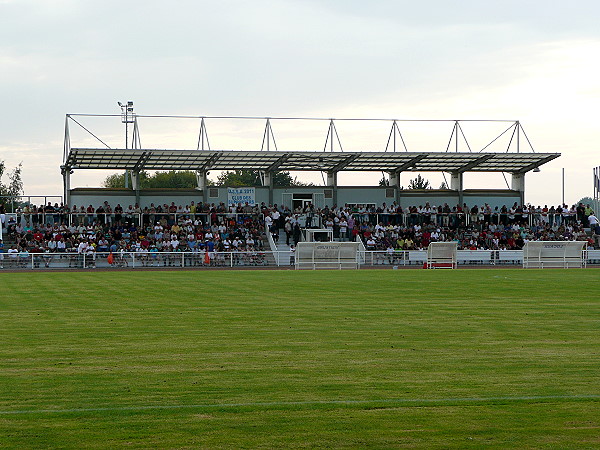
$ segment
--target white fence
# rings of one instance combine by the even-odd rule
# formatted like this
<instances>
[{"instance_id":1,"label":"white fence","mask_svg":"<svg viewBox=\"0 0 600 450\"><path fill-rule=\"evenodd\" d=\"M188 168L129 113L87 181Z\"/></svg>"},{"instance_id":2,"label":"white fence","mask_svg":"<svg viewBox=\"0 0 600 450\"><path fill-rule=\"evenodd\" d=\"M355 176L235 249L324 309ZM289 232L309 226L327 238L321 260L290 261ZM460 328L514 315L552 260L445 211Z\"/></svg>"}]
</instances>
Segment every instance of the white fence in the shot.
<instances>
[{"instance_id":1,"label":"white fence","mask_svg":"<svg viewBox=\"0 0 600 450\"><path fill-rule=\"evenodd\" d=\"M282 267L294 267L294 256L290 251L276 252L207 252L197 252L118 252L113 254L111 265L108 258L109 253L91 253L87 254L67 253L0 253L0 268L5 269L32 270L59 270L97 268L109 269L114 268L131 268L135 269L154 268L235 268L278 267L277 260ZM359 267L423 267L427 260L427 251L359 251ZM490 250L458 250L457 255L458 267L481 266L523 267L523 251L519 250L494 251ZM600 265L600 250L587 250L584 254L585 264Z\"/></svg>"},{"instance_id":2,"label":"white fence","mask_svg":"<svg viewBox=\"0 0 600 450\"><path fill-rule=\"evenodd\" d=\"M75 225L81 225L85 226L97 223L106 224L115 224L117 221L121 223L129 222L137 226L145 224L152 224L161 219L166 219L168 223L175 223L184 218L199 219L202 223L210 225L214 223L221 223L229 219L234 219L238 221L243 218L264 219L263 213L229 213L221 212L214 214L209 212L187 213L182 212L172 213L167 212L155 213L137 213L125 211L121 214L109 213L86 213L82 212L78 213L65 213L57 211L55 212L25 213L21 212L9 213L6 214L5 228L11 225L21 224L23 226L33 226L45 224L55 225L62 224L70 226Z\"/></svg>"}]
</instances>

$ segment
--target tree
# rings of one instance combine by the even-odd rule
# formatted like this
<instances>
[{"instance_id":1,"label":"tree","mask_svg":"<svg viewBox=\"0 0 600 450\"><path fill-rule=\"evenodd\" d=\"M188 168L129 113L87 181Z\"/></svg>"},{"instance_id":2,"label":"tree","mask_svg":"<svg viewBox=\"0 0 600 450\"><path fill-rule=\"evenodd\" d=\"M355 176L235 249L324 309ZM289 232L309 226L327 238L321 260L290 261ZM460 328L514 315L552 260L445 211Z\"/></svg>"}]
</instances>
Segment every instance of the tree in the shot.
<instances>
[{"instance_id":1,"label":"tree","mask_svg":"<svg viewBox=\"0 0 600 450\"><path fill-rule=\"evenodd\" d=\"M4 175L6 168L4 161L0 161L0 196L5 197L10 201L16 200L24 192L22 178L22 163L19 163L8 175L9 183L5 185L2 181L2 176Z\"/></svg>"},{"instance_id":2,"label":"tree","mask_svg":"<svg viewBox=\"0 0 600 450\"><path fill-rule=\"evenodd\" d=\"M197 180L195 172L191 171L175 171L157 172L151 175L145 171L141 171L139 175L140 184L140 188L195 188L197 185ZM102 184L106 188L125 188L125 173L109 175Z\"/></svg>"},{"instance_id":3,"label":"tree","mask_svg":"<svg viewBox=\"0 0 600 450\"><path fill-rule=\"evenodd\" d=\"M253 186L257 187L262 185L260 174L259 170L236 170L222 172L217 179L216 185L221 186L239 187L244 186ZM292 177L290 173L286 171L282 171L280 172L274 172L273 181L273 185L279 187L306 186L313 186L313 184L299 181L296 177Z\"/></svg>"},{"instance_id":4,"label":"tree","mask_svg":"<svg viewBox=\"0 0 600 450\"><path fill-rule=\"evenodd\" d=\"M410 181L408 185L408 189L420 190L431 189L432 189L430 184L428 180L424 179L419 173L416 178Z\"/></svg>"},{"instance_id":5,"label":"tree","mask_svg":"<svg viewBox=\"0 0 600 450\"><path fill-rule=\"evenodd\" d=\"M109 188L124 188L125 186L125 180L124 173L119 173L121 174L114 174L107 177L105 179L102 183L102 187Z\"/></svg>"},{"instance_id":6,"label":"tree","mask_svg":"<svg viewBox=\"0 0 600 450\"><path fill-rule=\"evenodd\" d=\"M439 188L441 190L445 190L449 189L448 186L445 181L443 181Z\"/></svg>"},{"instance_id":7,"label":"tree","mask_svg":"<svg viewBox=\"0 0 600 450\"><path fill-rule=\"evenodd\" d=\"M220 174L217 179L216 185L221 186L239 187L244 186L261 186L262 184L260 178L259 172L254 170L235 170L233 171L225 171Z\"/></svg>"},{"instance_id":8,"label":"tree","mask_svg":"<svg viewBox=\"0 0 600 450\"><path fill-rule=\"evenodd\" d=\"M384 176L386 175L382 175L382 177L379 181L379 186L386 186L386 187L390 185L389 180L389 179Z\"/></svg>"},{"instance_id":9,"label":"tree","mask_svg":"<svg viewBox=\"0 0 600 450\"><path fill-rule=\"evenodd\" d=\"M141 171L139 176L140 178L140 188L144 189L151 188L195 188L197 184L196 172L192 171L175 171L157 172L151 175L145 171ZM248 186L262 186L260 174L259 170L237 170L223 172L219 175L216 183L208 179L208 185L229 186L233 187ZM274 186L282 187L299 186L313 186L313 183L304 183L291 176L286 170L281 172L274 172ZM125 173L119 173L108 176L103 182L102 186L108 188L125 188Z\"/></svg>"},{"instance_id":10,"label":"tree","mask_svg":"<svg viewBox=\"0 0 600 450\"><path fill-rule=\"evenodd\" d=\"M587 196L582 198L577 202L577 206L580 202L581 203L584 205L594 205L594 201L591 197Z\"/></svg>"},{"instance_id":11,"label":"tree","mask_svg":"<svg viewBox=\"0 0 600 450\"><path fill-rule=\"evenodd\" d=\"M192 171L170 171L166 172L157 172L148 178L145 184L140 183L141 187L148 188L193 188L197 187L197 180L196 173Z\"/></svg>"}]
</instances>

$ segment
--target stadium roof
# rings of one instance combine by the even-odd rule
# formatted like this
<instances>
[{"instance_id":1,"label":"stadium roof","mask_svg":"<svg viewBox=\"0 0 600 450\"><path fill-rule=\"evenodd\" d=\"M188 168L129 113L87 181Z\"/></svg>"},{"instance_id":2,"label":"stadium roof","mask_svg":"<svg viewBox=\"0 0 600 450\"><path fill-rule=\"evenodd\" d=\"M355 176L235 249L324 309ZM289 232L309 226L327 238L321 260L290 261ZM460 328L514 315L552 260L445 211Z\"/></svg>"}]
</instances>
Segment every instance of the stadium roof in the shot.
<instances>
[{"instance_id":1,"label":"stadium roof","mask_svg":"<svg viewBox=\"0 0 600 450\"><path fill-rule=\"evenodd\" d=\"M560 156L560 153L515 153L403 152L328 152L306 151L264 151L141 149L70 148L65 158L64 167L70 169L105 169L138 171L145 170L241 170L246 169L268 171L322 171L326 172L349 171L378 171L395 172L399 171L438 172L501 172L526 173Z\"/></svg>"}]
</instances>

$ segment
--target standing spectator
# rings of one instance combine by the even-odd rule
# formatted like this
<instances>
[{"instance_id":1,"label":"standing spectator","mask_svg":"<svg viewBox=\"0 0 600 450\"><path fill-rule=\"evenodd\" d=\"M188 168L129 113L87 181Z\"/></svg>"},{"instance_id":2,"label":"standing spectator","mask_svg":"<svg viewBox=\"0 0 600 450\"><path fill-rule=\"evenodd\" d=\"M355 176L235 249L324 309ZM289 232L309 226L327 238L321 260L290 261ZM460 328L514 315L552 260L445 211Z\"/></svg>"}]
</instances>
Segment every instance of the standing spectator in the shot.
<instances>
[{"instance_id":1,"label":"standing spectator","mask_svg":"<svg viewBox=\"0 0 600 450\"><path fill-rule=\"evenodd\" d=\"M123 209L120 204L121 203L118 203L114 210L115 216L115 223L118 225L122 224L121 223L123 213ZM131 204L130 207L131 209Z\"/></svg>"},{"instance_id":2,"label":"standing spectator","mask_svg":"<svg viewBox=\"0 0 600 450\"><path fill-rule=\"evenodd\" d=\"M300 227L298 223L297 222L294 224L293 231L293 238L294 246L297 246L298 242L300 241L301 233Z\"/></svg>"},{"instance_id":3,"label":"standing spectator","mask_svg":"<svg viewBox=\"0 0 600 450\"><path fill-rule=\"evenodd\" d=\"M53 225L54 223L54 216L53 214L55 210L50 201L48 203L44 209L45 215L45 219L46 224Z\"/></svg>"},{"instance_id":4,"label":"standing spectator","mask_svg":"<svg viewBox=\"0 0 600 450\"><path fill-rule=\"evenodd\" d=\"M290 238L292 238L293 225L292 225L290 216L287 216L285 220L284 230L286 234L286 245L290 246Z\"/></svg>"},{"instance_id":5,"label":"standing spectator","mask_svg":"<svg viewBox=\"0 0 600 450\"><path fill-rule=\"evenodd\" d=\"M589 226L594 234L600 234L599 232L600 230L598 224L599 226L599 221L597 217L595 215L594 211L591 211L590 215L586 217L589 223Z\"/></svg>"}]
</instances>

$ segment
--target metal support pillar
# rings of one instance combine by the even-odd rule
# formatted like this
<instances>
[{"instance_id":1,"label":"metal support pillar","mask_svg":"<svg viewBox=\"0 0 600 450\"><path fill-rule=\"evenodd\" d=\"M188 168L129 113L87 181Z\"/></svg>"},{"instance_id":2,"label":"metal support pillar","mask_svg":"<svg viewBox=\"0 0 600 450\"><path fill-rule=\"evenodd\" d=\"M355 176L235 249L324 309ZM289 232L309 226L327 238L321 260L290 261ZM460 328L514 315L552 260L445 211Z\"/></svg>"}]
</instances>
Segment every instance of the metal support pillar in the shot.
<instances>
[{"instance_id":1,"label":"metal support pillar","mask_svg":"<svg viewBox=\"0 0 600 450\"><path fill-rule=\"evenodd\" d=\"M273 205L273 186L274 188L273 179L273 172L267 171L261 171L261 175L263 184L263 186L267 186L269 189L269 199L268 201L269 205Z\"/></svg>"},{"instance_id":2,"label":"metal support pillar","mask_svg":"<svg viewBox=\"0 0 600 450\"><path fill-rule=\"evenodd\" d=\"M207 172L205 171L197 171L196 173L197 185L196 190L203 191L206 189L208 183L207 180Z\"/></svg>"},{"instance_id":3,"label":"metal support pillar","mask_svg":"<svg viewBox=\"0 0 600 450\"><path fill-rule=\"evenodd\" d=\"M464 202L463 193L463 172L452 172L451 175L450 185L450 189L454 190L458 192L459 199L459 203L461 206Z\"/></svg>"},{"instance_id":4,"label":"metal support pillar","mask_svg":"<svg viewBox=\"0 0 600 450\"><path fill-rule=\"evenodd\" d=\"M330 171L332 172L327 172L327 186L332 188L333 194L332 199L333 205L337 205L337 199L338 195L337 188L337 172L335 171Z\"/></svg>"},{"instance_id":5,"label":"metal support pillar","mask_svg":"<svg viewBox=\"0 0 600 450\"><path fill-rule=\"evenodd\" d=\"M400 178L401 172L399 171L396 171L392 172L388 172L389 178L389 187L395 189L395 195L394 197L397 204L400 205L400 195L401 187Z\"/></svg>"},{"instance_id":6,"label":"metal support pillar","mask_svg":"<svg viewBox=\"0 0 600 450\"><path fill-rule=\"evenodd\" d=\"M197 185L196 190L201 191L202 193L202 199L203 203L208 203L208 191L207 187L208 185L208 181L207 177L208 173L205 169L201 171L196 171L196 175Z\"/></svg>"},{"instance_id":7,"label":"metal support pillar","mask_svg":"<svg viewBox=\"0 0 600 450\"><path fill-rule=\"evenodd\" d=\"M61 166L61 172L63 176L63 193L64 203L67 205L71 206L70 203L70 176L72 172L69 167Z\"/></svg>"},{"instance_id":8,"label":"metal support pillar","mask_svg":"<svg viewBox=\"0 0 600 450\"><path fill-rule=\"evenodd\" d=\"M130 171L131 174L132 188L135 192L135 201L139 206L140 202L140 175L138 171Z\"/></svg>"},{"instance_id":9,"label":"metal support pillar","mask_svg":"<svg viewBox=\"0 0 600 450\"><path fill-rule=\"evenodd\" d=\"M525 173L512 173L511 186L511 190L519 191L520 195L520 202L522 206L524 204L525 182Z\"/></svg>"}]
</instances>

